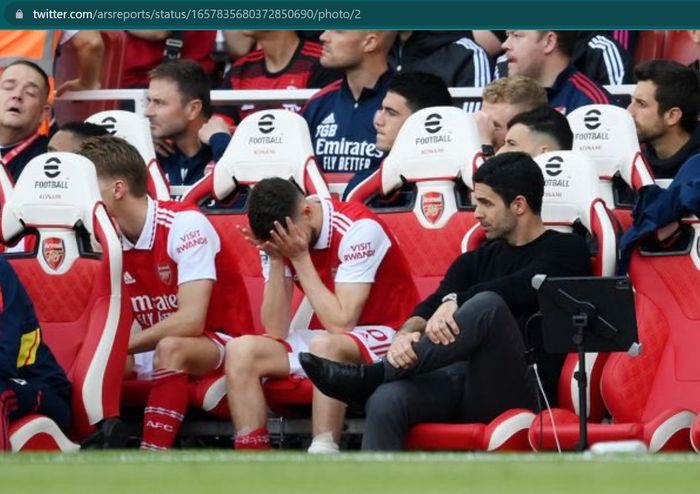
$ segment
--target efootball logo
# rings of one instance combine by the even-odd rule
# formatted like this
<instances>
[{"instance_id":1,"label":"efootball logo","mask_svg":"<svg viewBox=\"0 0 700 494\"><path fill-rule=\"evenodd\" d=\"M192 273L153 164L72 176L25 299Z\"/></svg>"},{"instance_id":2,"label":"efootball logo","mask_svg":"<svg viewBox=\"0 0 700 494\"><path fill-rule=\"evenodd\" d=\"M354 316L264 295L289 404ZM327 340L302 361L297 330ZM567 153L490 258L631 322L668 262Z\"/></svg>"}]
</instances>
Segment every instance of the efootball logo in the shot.
<instances>
[{"instance_id":1,"label":"efootball logo","mask_svg":"<svg viewBox=\"0 0 700 494\"><path fill-rule=\"evenodd\" d=\"M101 122L100 125L104 127L107 132L111 135L115 135L116 133L116 125L117 121L116 118L115 118L111 116L107 116L109 117L105 117Z\"/></svg>"},{"instance_id":2,"label":"efootball logo","mask_svg":"<svg viewBox=\"0 0 700 494\"><path fill-rule=\"evenodd\" d=\"M554 156L549 159L545 165L545 173L551 177L555 177L561 174L562 170L561 168L564 161L561 156Z\"/></svg>"},{"instance_id":3,"label":"efootball logo","mask_svg":"<svg viewBox=\"0 0 700 494\"><path fill-rule=\"evenodd\" d=\"M434 134L442 130L441 121L443 117L439 114L433 113L426 117L425 124L424 122L425 130L430 134Z\"/></svg>"},{"instance_id":4,"label":"efootball logo","mask_svg":"<svg viewBox=\"0 0 700 494\"><path fill-rule=\"evenodd\" d=\"M601 112L596 109L590 109L584 116L584 124L587 129L592 130L599 128L601 124L600 120Z\"/></svg>"},{"instance_id":5,"label":"efootball logo","mask_svg":"<svg viewBox=\"0 0 700 494\"><path fill-rule=\"evenodd\" d=\"M59 166L61 162L58 158L54 157L50 157L45 163L44 168L44 174L50 179L54 179L60 175L60 170Z\"/></svg>"},{"instance_id":6,"label":"efootball logo","mask_svg":"<svg viewBox=\"0 0 700 494\"><path fill-rule=\"evenodd\" d=\"M258 122L258 128L262 134L268 134L274 131L274 124L275 116L272 114L266 114L261 116Z\"/></svg>"}]
</instances>

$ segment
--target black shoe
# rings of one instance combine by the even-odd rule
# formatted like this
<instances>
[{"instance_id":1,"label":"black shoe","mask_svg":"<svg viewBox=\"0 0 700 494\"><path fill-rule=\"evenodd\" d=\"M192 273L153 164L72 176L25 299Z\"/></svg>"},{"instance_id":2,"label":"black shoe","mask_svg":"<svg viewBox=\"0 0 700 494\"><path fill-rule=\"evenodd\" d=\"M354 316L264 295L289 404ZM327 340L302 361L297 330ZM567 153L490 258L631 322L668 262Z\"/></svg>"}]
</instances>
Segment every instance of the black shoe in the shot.
<instances>
[{"instance_id":1,"label":"black shoe","mask_svg":"<svg viewBox=\"0 0 700 494\"><path fill-rule=\"evenodd\" d=\"M299 360L302 367L309 378L322 393L332 398L354 405L364 405L370 396L382 382L381 376L367 372L368 366L360 364L335 362L307 353L299 353Z\"/></svg>"}]
</instances>

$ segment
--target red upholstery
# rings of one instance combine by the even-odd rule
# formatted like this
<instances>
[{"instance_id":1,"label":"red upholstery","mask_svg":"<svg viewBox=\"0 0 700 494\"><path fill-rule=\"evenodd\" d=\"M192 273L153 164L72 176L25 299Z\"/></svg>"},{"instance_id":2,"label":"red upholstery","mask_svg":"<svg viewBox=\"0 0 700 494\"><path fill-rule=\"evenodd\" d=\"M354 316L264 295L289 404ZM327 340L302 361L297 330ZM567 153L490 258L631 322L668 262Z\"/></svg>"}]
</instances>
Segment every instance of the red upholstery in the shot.
<instances>
[{"instance_id":1,"label":"red upholstery","mask_svg":"<svg viewBox=\"0 0 700 494\"><path fill-rule=\"evenodd\" d=\"M104 53L102 60L100 83L102 89L119 88L123 71L126 42L126 35L124 31L100 31L104 44ZM70 121L82 120L89 115L97 112L116 108L118 103L111 101L95 101L89 102L63 101L59 99L55 103L57 119L61 124ZM70 42L61 48L61 53L56 62L56 87L60 86L63 82L76 78L78 74L78 64L75 50Z\"/></svg>"},{"instance_id":2,"label":"red upholstery","mask_svg":"<svg viewBox=\"0 0 700 494\"><path fill-rule=\"evenodd\" d=\"M44 338L73 385L73 426L68 436L79 441L92 432L95 424L107 418L119 416L120 390L131 320L126 298L122 298L121 263L121 245L110 219L101 203L94 167L84 158L66 153L49 153L36 158L27 165L8 201L3 206L1 228L3 241L22 235L25 229L35 228L38 232L37 249L8 258L33 300ZM44 166L48 159L58 160L58 176L54 178L65 185L60 194L48 194L36 184L45 179ZM30 438L32 429L37 434L50 434L58 428L38 419L18 424L25 436L20 442L28 446L47 443ZM79 223L101 247L101 254L85 254L77 245L75 228ZM49 244L60 244L58 264L52 264L45 252Z\"/></svg>"},{"instance_id":3,"label":"red upholstery","mask_svg":"<svg viewBox=\"0 0 700 494\"><path fill-rule=\"evenodd\" d=\"M695 232L690 253L646 256L639 251L633 254L629 273L635 288L638 329L642 350L641 356L632 357L625 353L613 353L604 366L601 383L601 390L604 401L612 416L613 424L589 424L589 442L630 439L645 441L650 451L689 450L691 423L700 411L700 362L697 358L697 350L700 346L700 312L696 302L699 296L696 278L700 265L697 250L697 223L692 223ZM559 436L572 437L572 444L578 440L578 426L569 426L556 420Z\"/></svg>"},{"instance_id":4,"label":"red upholstery","mask_svg":"<svg viewBox=\"0 0 700 494\"><path fill-rule=\"evenodd\" d=\"M686 66L700 58L700 47L691 40L688 30L668 30L666 36L662 58L667 59L674 60Z\"/></svg>"},{"instance_id":5,"label":"red upholstery","mask_svg":"<svg viewBox=\"0 0 700 494\"><path fill-rule=\"evenodd\" d=\"M690 434L690 439L692 447L695 451L700 453L700 418L696 418L693 423L691 427Z\"/></svg>"},{"instance_id":6,"label":"red upholstery","mask_svg":"<svg viewBox=\"0 0 700 494\"><path fill-rule=\"evenodd\" d=\"M635 64L654 59L663 58L665 41L666 41L666 31L662 30L647 30L645 31L640 31L636 44L634 56Z\"/></svg>"}]
</instances>

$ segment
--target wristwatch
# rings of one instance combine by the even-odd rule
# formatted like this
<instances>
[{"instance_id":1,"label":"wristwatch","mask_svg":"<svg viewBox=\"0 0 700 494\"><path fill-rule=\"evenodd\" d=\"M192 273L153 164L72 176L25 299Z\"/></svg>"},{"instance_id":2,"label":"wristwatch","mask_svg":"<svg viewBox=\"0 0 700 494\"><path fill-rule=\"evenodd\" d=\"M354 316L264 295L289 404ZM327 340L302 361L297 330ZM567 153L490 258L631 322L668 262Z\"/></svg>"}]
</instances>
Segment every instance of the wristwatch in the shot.
<instances>
[{"instance_id":1,"label":"wristwatch","mask_svg":"<svg viewBox=\"0 0 700 494\"><path fill-rule=\"evenodd\" d=\"M442 298L441 301L443 303L450 301L457 303L457 293L452 292L454 293L449 293Z\"/></svg>"},{"instance_id":2,"label":"wristwatch","mask_svg":"<svg viewBox=\"0 0 700 494\"><path fill-rule=\"evenodd\" d=\"M495 154L495 147L489 144L482 144L481 149L482 153L485 158L493 157Z\"/></svg>"}]
</instances>

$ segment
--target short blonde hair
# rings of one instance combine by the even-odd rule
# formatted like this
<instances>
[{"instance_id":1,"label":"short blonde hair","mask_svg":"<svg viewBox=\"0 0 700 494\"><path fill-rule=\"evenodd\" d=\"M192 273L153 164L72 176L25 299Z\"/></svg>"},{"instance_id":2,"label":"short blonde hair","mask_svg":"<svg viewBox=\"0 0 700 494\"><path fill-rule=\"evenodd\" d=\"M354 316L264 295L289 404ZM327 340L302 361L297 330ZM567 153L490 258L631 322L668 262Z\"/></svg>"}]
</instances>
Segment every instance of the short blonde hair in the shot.
<instances>
[{"instance_id":1,"label":"short blonde hair","mask_svg":"<svg viewBox=\"0 0 700 494\"><path fill-rule=\"evenodd\" d=\"M495 80L485 87L482 94L482 98L484 102L493 103L506 103L519 106L525 111L533 109L539 106L548 105L547 95L545 90L535 79L522 75L514 75Z\"/></svg>"},{"instance_id":2,"label":"short blonde hair","mask_svg":"<svg viewBox=\"0 0 700 494\"><path fill-rule=\"evenodd\" d=\"M109 135L87 138L82 144L78 153L90 159L95 166L98 179L118 178L124 180L128 185L130 193L136 197L144 197L147 192L147 166L136 148L121 138Z\"/></svg>"}]
</instances>

